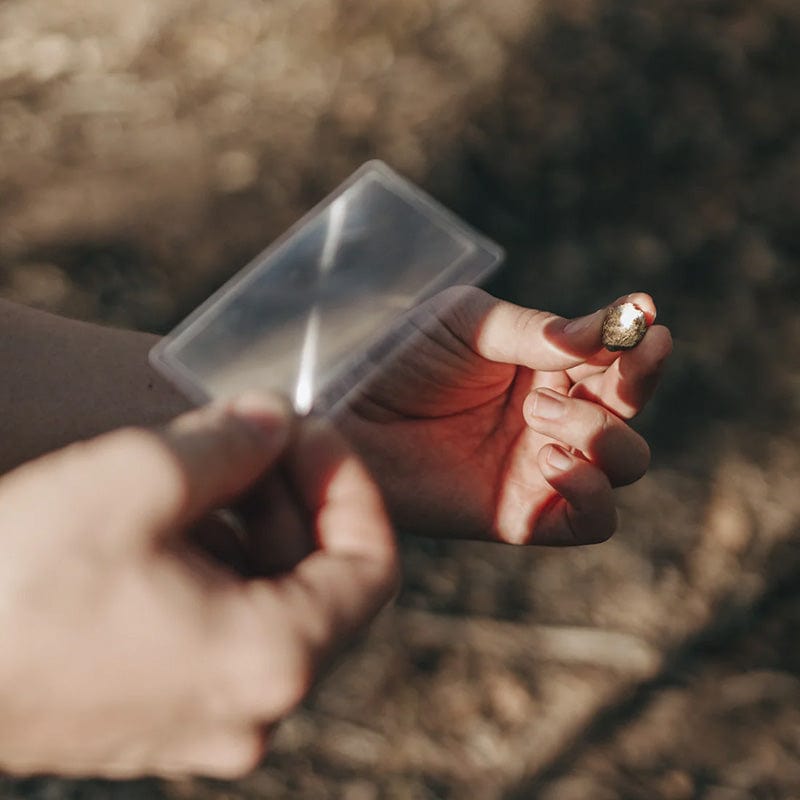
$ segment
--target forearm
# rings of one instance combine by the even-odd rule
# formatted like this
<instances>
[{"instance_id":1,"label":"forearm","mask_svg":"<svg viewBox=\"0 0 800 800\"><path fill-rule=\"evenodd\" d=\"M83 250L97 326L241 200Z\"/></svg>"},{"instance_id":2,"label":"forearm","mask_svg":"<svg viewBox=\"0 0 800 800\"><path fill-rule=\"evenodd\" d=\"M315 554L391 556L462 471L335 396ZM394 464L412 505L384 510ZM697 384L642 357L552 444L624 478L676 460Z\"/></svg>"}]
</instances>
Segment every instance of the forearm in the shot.
<instances>
[{"instance_id":1,"label":"forearm","mask_svg":"<svg viewBox=\"0 0 800 800\"><path fill-rule=\"evenodd\" d=\"M150 368L146 354L158 338L153 335L107 328L63 318L0 300L0 474L25 461L74 441L128 424L150 425L164 422L187 408L188 402Z\"/></svg>"}]
</instances>

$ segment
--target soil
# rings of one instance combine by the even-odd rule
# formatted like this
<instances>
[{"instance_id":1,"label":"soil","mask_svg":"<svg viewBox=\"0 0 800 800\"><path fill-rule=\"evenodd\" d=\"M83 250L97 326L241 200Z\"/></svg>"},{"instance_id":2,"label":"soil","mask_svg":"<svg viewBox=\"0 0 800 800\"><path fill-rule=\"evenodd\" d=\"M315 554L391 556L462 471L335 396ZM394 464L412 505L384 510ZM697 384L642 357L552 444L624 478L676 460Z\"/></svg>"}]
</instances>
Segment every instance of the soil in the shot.
<instances>
[{"instance_id":1,"label":"soil","mask_svg":"<svg viewBox=\"0 0 800 800\"><path fill-rule=\"evenodd\" d=\"M800 798L800 269L800 6L792 0L322 0L142 0L135 4L97 0L1 0L0 5L0 294L73 316L163 332L367 158L383 158L506 247L509 258L491 290L518 302L568 315L586 312L634 289L652 293L677 345L660 393L636 424L653 445L654 465L642 482L619 492L621 531L605 545L566 552L418 540L403 541L406 583L398 602L280 731L265 765L241 782L0 780L0 797L33 800L300 798L356 800L482 800L644 798L723 800Z\"/></svg>"}]
</instances>

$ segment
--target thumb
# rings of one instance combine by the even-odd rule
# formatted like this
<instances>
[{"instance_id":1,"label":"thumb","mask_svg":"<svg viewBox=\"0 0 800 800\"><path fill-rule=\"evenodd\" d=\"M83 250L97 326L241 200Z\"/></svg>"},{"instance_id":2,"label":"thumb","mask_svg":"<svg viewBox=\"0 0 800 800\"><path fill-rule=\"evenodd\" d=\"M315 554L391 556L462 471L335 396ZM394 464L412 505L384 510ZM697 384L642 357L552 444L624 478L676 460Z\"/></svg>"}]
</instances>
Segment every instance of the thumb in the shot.
<instances>
[{"instance_id":1,"label":"thumb","mask_svg":"<svg viewBox=\"0 0 800 800\"><path fill-rule=\"evenodd\" d=\"M571 320L546 312L523 307L487 296L489 300L475 340L476 351L489 360L543 370L564 370L577 366L602 350L601 331L607 307L586 316ZM655 317L655 308L651 296L641 293L635 293L614 301L612 306L624 301L632 302L644 311L650 325Z\"/></svg>"},{"instance_id":2,"label":"thumb","mask_svg":"<svg viewBox=\"0 0 800 800\"><path fill-rule=\"evenodd\" d=\"M130 478L139 518L146 515L150 532L161 533L190 524L208 512L233 500L250 488L279 457L287 445L291 429L291 416L286 405L275 398L250 393L223 405L212 405L181 415L158 434L134 430L110 435L108 445L112 446L115 438L130 436L128 443L118 442L120 456L125 456L126 472Z\"/></svg>"}]
</instances>

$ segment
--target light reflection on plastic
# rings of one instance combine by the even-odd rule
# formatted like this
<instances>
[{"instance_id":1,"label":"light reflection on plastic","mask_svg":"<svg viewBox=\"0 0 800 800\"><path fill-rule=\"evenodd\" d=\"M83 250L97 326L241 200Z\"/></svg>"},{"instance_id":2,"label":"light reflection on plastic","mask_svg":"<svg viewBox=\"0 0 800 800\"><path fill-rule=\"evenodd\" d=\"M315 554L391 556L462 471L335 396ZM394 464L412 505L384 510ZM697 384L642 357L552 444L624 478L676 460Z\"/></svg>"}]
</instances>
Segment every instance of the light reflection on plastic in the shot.
<instances>
[{"instance_id":1,"label":"light reflection on plastic","mask_svg":"<svg viewBox=\"0 0 800 800\"><path fill-rule=\"evenodd\" d=\"M298 370L298 376L294 393L294 405L297 413L303 415L311 411L314 401L314 381L319 343L320 313L319 306L315 305L310 311L305 329ZM341 241L346 214L346 193L336 199L331 205L325 239L318 267L318 282L323 285L335 262Z\"/></svg>"}]
</instances>

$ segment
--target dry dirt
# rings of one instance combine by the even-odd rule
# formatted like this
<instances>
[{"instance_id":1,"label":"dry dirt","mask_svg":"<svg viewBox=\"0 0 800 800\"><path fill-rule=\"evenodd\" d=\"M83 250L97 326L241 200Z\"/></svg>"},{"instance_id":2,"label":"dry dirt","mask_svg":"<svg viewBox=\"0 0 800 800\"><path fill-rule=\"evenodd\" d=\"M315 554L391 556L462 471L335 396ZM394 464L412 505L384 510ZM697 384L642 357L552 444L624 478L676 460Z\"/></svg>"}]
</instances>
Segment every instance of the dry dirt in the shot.
<instances>
[{"instance_id":1,"label":"dry dirt","mask_svg":"<svg viewBox=\"0 0 800 800\"><path fill-rule=\"evenodd\" d=\"M605 798L800 799L800 275L800 7L795 0L289 0L0 0L0 292L7 297L77 316L163 332L366 158L383 157L507 247L510 261L492 289L520 302L573 315L634 289L652 292L676 338L676 351L660 395L637 424L654 446L654 467L639 484L620 492L621 532L608 544L567 553L411 540L404 542L406 586L398 602L281 731L264 766L242 782L122 783L0 780L0 797L34 800L299 798L357 800L601 800Z\"/></svg>"}]
</instances>

